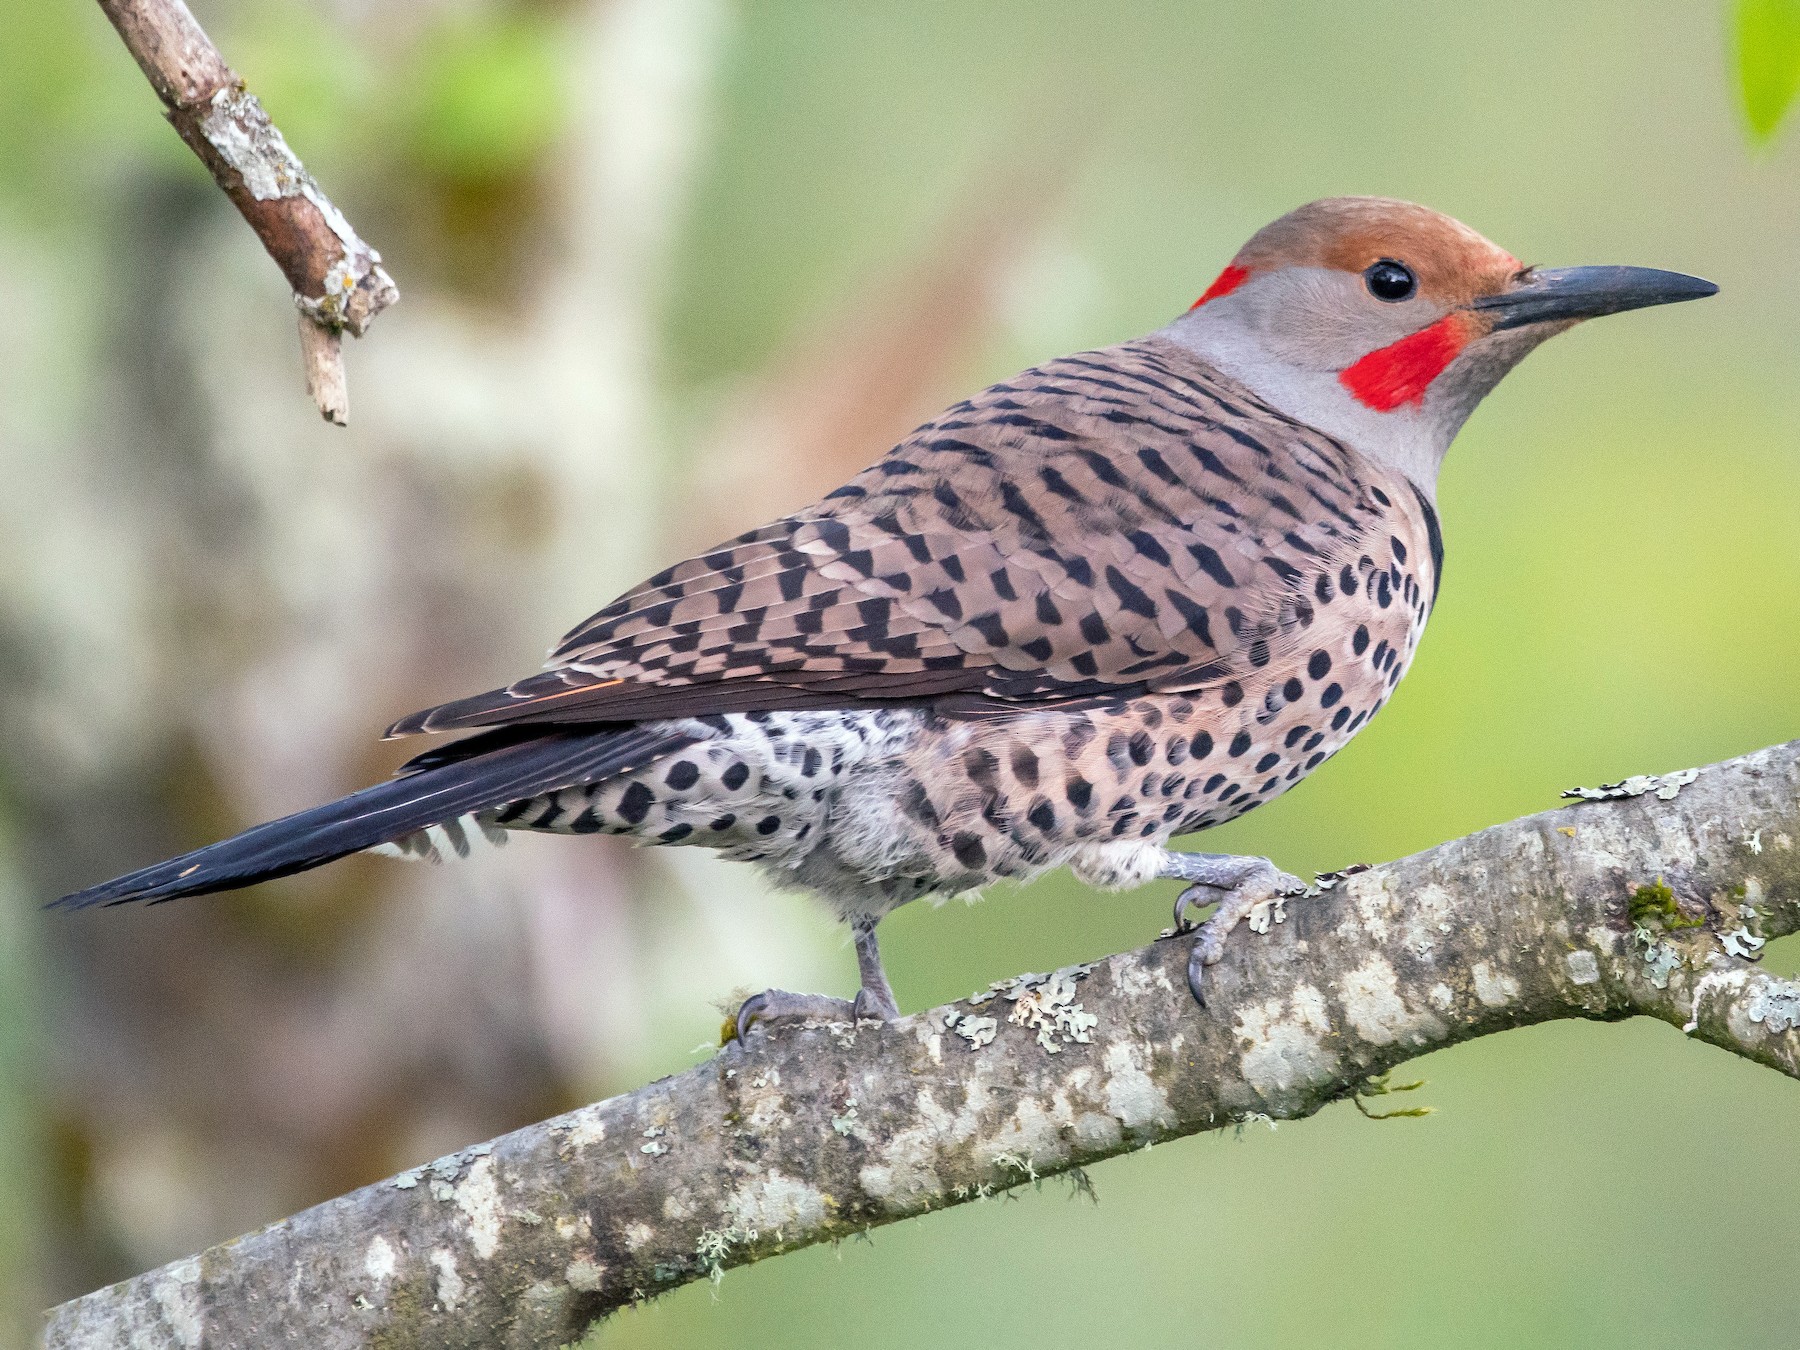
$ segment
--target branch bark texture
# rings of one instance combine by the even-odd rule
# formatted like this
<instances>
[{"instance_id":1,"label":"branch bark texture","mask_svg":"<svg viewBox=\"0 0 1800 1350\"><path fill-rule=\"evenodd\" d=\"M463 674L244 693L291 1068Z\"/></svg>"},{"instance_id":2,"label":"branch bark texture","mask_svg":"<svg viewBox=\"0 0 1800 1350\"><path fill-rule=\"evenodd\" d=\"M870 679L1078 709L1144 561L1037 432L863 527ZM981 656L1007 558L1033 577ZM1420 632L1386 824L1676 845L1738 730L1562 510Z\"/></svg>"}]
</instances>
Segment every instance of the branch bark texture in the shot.
<instances>
[{"instance_id":1,"label":"branch bark texture","mask_svg":"<svg viewBox=\"0 0 1800 1350\"><path fill-rule=\"evenodd\" d=\"M302 343L309 390L324 417L340 426L348 420L341 352L341 333L360 336L379 313L398 299L398 289L381 265L380 258L316 184L252 94L208 38L182 0L98 0L101 7L164 104L168 119L253 229L288 281L303 319Z\"/></svg>"},{"instance_id":2,"label":"branch bark texture","mask_svg":"<svg viewBox=\"0 0 1800 1350\"><path fill-rule=\"evenodd\" d=\"M1210 1006L1194 1007L1185 987L1186 941L1163 941L1080 968L1005 982L981 997L888 1023L777 1028L677 1076L457 1153L52 1311L49 1345L527 1346L564 1343L619 1306L772 1255L956 1204L1160 1141L1262 1117L1294 1119L1361 1092L1406 1058L1511 1028L1560 1018L1656 1017L1731 1052L1800 1078L1800 985L1768 976L1750 960L1766 940L1800 929L1800 740L1687 775L1629 780L1611 796L1518 820L1358 874L1252 917L1212 975Z\"/></svg>"}]
</instances>

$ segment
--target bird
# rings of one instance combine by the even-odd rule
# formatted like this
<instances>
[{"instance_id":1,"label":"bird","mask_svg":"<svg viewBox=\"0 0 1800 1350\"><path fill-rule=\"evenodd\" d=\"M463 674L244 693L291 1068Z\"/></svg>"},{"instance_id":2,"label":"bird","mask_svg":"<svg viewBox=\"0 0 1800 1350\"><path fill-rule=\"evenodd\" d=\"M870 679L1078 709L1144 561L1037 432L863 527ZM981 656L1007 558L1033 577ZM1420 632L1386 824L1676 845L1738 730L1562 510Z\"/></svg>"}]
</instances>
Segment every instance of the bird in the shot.
<instances>
[{"instance_id":1,"label":"bird","mask_svg":"<svg viewBox=\"0 0 1800 1350\"><path fill-rule=\"evenodd\" d=\"M245 886L366 850L434 858L516 830L623 835L645 845L707 847L822 899L851 930L861 980L855 1000L772 989L746 999L734 1020L739 1039L790 1019L899 1017L875 936L880 919L905 903L1065 867L1105 890L1176 879L1176 929L1192 934L1187 983L1201 1006L1231 931L1260 902L1306 889L1268 858L1179 850L1170 841L1237 818L1308 777L1371 721L1408 669L1438 595L1445 561L1436 490L1443 456L1475 406L1539 343L1585 319L1715 294L1713 283L1681 273L1631 266L1530 267L1461 222L1417 204L1377 197L1336 197L1305 204L1257 231L1189 308L1149 335L1042 363L951 406L820 501L659 572L569 631L537 674L397 720L388 738L463 732L412 757L389 780L51 902L61 908L162 901Z\"/></svg>"}]
</instances>

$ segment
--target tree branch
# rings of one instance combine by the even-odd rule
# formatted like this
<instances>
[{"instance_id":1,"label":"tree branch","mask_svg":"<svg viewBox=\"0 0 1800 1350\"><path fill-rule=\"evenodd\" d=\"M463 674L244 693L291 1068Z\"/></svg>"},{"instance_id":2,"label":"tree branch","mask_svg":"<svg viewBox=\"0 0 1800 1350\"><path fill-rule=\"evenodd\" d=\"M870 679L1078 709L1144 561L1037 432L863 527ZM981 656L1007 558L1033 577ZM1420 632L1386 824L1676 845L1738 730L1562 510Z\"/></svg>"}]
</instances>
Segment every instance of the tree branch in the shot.
<instances>
[{"instance_id":1,"label":"tree branch","mask_svg":"<svg viewBox=\"0 0 1800 1350\"><path fill-rule=\"evenodd\" d=\"M242 214L286 277L302 317L301 334L308 389L324 418L340 426L348 421L341 349L342 332L360 337L378 314L398 299L398 289L380 264L380 255L359 237L343 215L322 192L254 97L204 33L182 0L98 0L101 7L164 104L169 121Z\"/></svg>"},{"instance_id":2,"label":"tree branch","mask_svg":"<svg viewBox=\"0 0 1800 1350\"><path fill-rule=\"evenodd\" d=\"M51 1313L49 1344L543 1345L569 1341L610 1310L735 1266L965 1201L1149 1144L1254 1118L1304 1118L1334 1100L1371 1093L1401 1060L1514 1027L1562 1018L1656 1017L1741 1056L1800 1077L1800 985L1770 977L1739 957L1800 927L1800 740L1688 775L1629 780L1597 799L1497 827L1334 882L1322 893L1268 907L1233 939L1200 1010L1185 991L1185 941L1164 941L1071 970L1005 982L986 996L886 1024L826 1025L759 1034L699 1067L343 1196L248 1236L61 1306Z\"/></svg>"}]
</instances>

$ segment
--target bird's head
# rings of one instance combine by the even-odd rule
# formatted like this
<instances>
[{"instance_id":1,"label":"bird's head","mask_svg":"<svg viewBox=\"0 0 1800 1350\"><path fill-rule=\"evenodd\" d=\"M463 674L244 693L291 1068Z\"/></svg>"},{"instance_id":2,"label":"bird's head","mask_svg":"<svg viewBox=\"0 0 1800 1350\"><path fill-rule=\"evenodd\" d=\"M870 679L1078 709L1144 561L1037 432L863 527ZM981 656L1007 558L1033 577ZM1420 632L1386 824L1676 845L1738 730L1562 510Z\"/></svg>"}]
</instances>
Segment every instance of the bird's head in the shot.
<instances>
[{"instance_id":1,"label":"bird's head","mask_svg":"<svg viewBox=\"0 0 1800 1350\"><path fill-rule=\"evenodd\" d=\"M1432 494L1443 453L1469 413L1512 367L1543 340L1587 318L1714 294L1714 284L1684 274L1637 267L1608 266L1544 269L1528 266L1460 222L1412 203L1354 196L1321 200L1299 208L1258 231L1189 311L1164 330L1277 408L1400 470Z\"/></svg>"}]
</instances>

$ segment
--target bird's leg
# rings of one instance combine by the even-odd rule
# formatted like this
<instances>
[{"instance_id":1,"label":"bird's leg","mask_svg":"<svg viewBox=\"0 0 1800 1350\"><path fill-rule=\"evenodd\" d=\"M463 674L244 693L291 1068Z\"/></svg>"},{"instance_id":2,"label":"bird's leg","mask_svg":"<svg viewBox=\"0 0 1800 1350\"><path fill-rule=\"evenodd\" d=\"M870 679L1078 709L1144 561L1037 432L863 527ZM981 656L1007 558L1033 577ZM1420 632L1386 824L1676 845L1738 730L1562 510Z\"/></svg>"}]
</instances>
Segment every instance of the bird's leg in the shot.
<instances>
[{"instance_id":1,"label":"bird's leg","mask_svg":"<svg viewBox=\"0 0 1800 1350\"><path fill-rule=\"evenodd\" d=\"M883 1021L897 1020L900 1014L880 956L875 932L877 919L856 920L852 926L860 973L861 987L853 1005L856 1015Z\"/></svg>"},{"instance_id":2,"label":"bird's leg","mask_svg":"<svg viewBox=\"0 0 1800 1350\"><path fill-rule=\"evenodd\" d=\"M1170 851L1161 877L1190 882L1177 898L1174 907L1174 925L1179 932L1193 931L1188 912L1217 901L1218 909L1198 930L1189 957L1188 983L1195 1000L1204 1007L1204 970L1222 957L1226 938L1257 904L1277 896L1301 894L1307 887L1297 878L1280 870L1269 860L1263 857Z\"/></svg>"},{"instance_id":3,"label":"bird's leg","mask_svg":"<svg viewBox=\"0 0 1800 1350\"><path fill-rule=\"evenodd\" d=\"M753 1026L780 1021L813 1019L830 1021L895 1020L900 1015L880 958L873 919L858 919L851 923L862 985L854 1001L818 994L806 994L773 989L752 996L741 1005L735 1019L735 1037L742 1043Z\"/></svg>"}]
</instances>

